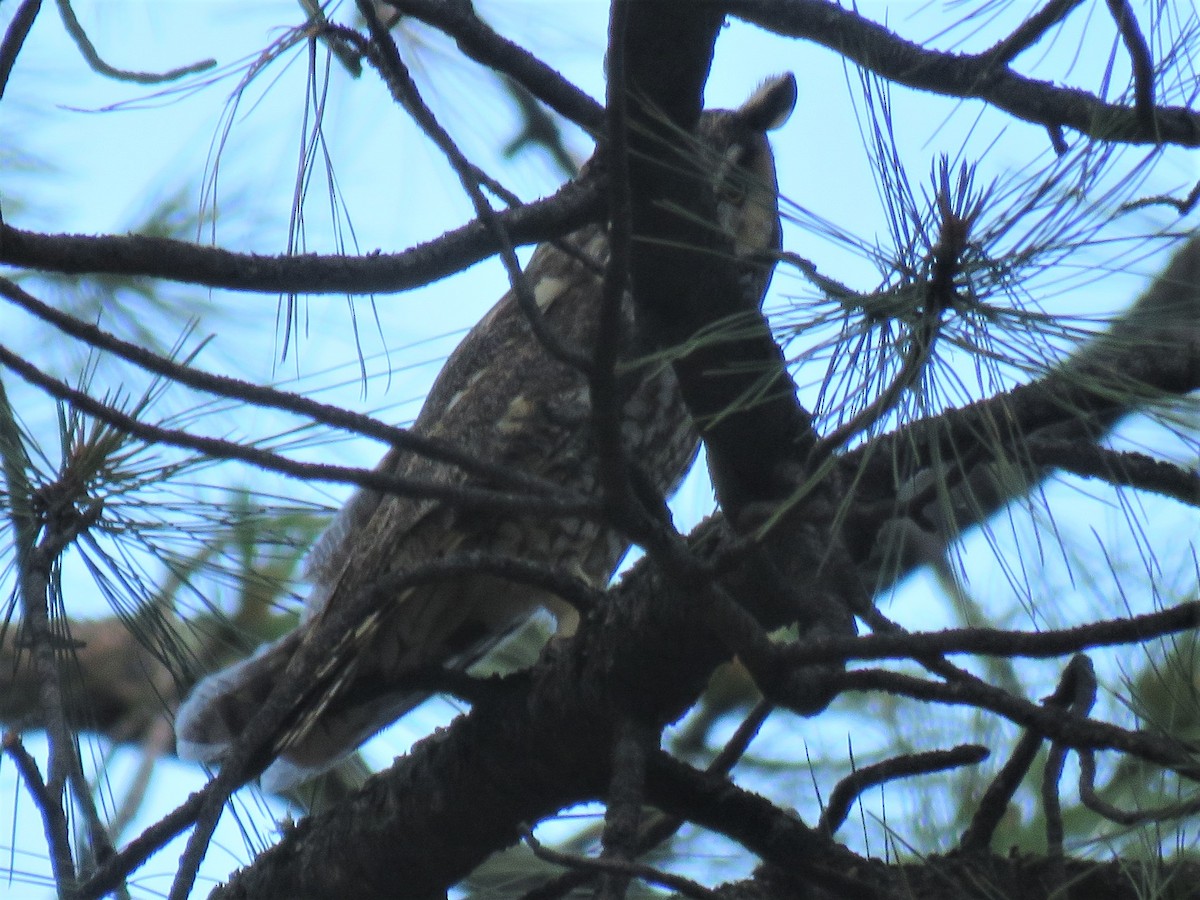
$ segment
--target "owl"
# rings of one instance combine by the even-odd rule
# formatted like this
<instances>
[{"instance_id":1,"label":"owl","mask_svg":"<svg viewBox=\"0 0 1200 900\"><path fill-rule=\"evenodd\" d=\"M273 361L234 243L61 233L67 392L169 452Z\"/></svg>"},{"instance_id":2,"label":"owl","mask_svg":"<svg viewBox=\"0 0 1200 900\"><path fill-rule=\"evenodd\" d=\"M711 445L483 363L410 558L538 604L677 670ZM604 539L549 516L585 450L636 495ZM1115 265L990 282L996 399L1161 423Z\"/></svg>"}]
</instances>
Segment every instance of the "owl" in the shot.
<instances>
[{"instance_id":1,"label":"owl","mask_svg":"<svg viewBox=\"0 0 1200 900\"><path fill-rule=\"evenodd\" d=\"M217 763L267 699L293 655L326 613L383 584L393 583L414 566L474 552L510 557L569 573L596 588L606 587L629 544L603 523L578 518L480 510L450 502L358 491L309 554L305 573L312 586L300 627L252 656L199 682L177 712L175 727L180 757ZM464 671L541 609L554 615L559 635L571 634L578 620L572 608L552 592L476 572L398 589L380 603L313 675L313 688L286 722L272 747L273 761L261 776L264 789L279 791L331 767L372 735L427 699L404 682L433 665ZM584 374L546 352L510 290L478 323L448 358L412 427L413 432L455 445L480 457L598 499L601 491L591 431L589 388ZM774 162L766 134L786 121L797 99L794 76L788 74L768 80L739 109L706 111L688 145L698 155L717 199L718 222L736 250L742 290L761 305L781 241ZM636 343L632 301L625 297L620 374L624 447L645 480L667 497L695 459L699 442L669 364ZM597 223L536 249L524 273L545 325L564 344L588 351L594 343L608 251L607 225ZM379 472L451 486L492 487L484 477L403 449L392 449L379 464Z\"/></svg>"}]
</instances>

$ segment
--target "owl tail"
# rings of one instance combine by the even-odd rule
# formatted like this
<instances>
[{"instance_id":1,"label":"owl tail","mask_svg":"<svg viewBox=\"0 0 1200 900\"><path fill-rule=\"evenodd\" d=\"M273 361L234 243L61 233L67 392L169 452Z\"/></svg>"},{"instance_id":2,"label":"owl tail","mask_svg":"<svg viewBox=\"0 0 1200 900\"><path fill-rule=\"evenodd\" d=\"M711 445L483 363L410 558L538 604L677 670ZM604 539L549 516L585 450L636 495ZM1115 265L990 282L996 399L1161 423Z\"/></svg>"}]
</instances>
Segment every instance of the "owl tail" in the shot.
<instances>
[{"instance_id":1,"label":"owl tail","mask_svg":"<svg viewBox=\"0 0 1200 900\"><path fill-rule=\"evenodd\" d=\"M219 763L236 740L263 707L301 642L299 630L261 647L253 656L212 674L198 682L177 712L175 726L177 753L181 759L204 763ZM302 733L296 733L297 722L286 722L283 727L285 748L259 779L265 791L279 793L333 767L367 738L423 701L427 694L414 692L392 693L364 697L360 691L358 697L334 699L318 716L305 722Z\"/></svg>"},{"instance_id":2,"label":"owl tail","mask_svg":"<svg viewBox=\"0 0 1200 900\"><path fill-rule=\"evenodd\" d=\"M175 726L177 754L181 759L205 763L218 762L260 709L283 674L297 644L293 632L272 643L262 645L254 655L206 677L197 683L176 713Z\"/></svg>"}]
</instances>

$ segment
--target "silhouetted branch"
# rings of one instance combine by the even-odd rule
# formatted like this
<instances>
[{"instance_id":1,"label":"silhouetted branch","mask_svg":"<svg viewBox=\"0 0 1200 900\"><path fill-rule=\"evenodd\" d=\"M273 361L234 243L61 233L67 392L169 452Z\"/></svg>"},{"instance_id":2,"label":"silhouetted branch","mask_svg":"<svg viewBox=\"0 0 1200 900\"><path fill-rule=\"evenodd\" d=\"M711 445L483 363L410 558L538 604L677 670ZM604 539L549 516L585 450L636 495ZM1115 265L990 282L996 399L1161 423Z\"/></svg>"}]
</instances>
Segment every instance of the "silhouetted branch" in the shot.
<instances>
[{"instance_id":1,"label":"silhouetted branch","mask_svg":"<svg viewBox=\"0 0 1200 900\"><path fill-rule=\"evenodd\" d=\"M559 500L397 477L378 470L368 470L342 466L299 462L260 448L148 424L44 373L4 346L0 345L0 363L52 396L69 402L77 409L96 419L145 442L196 451L209 458L235 460L298 479L348 483L385 493L434 498L485 508L551 512L589 517L602 515L593 502L579 500Z\"/></svg>"},{"instance_id":2,"label":"silhouetted branch","mask_svg":"<svg viewBox=\"0 0 1200 900\"><path fill-rule=\"evenodd\" d=\"M1155 205L1164 205L1172 207L1182 217L1190 213L1200 199L1200 182L1197 182L1182 199L1175 198L1168 195L1159 195L1141 198L1123 203L1120 208L1122 212Z\"/></svg>"},{"instance_id":3,"label":"silhouetted branch","mask_svg":"<svg viewBox=\"0 0 1200 900\"><path fill-rule=\"evenodd\" d=\"M635 878L670 889L684 896L702 900L717 900L718 894L689 879L648 866L624 860L605 858L595 859L556 851L546 847L536 840L532 832L527 830L522 836L537 858L568 868L608 877L616 876L626 881Z\"/></svg>"},{"instance_id":4,"label":"silhouetted branch","mask_svg":"<svg viewBox=\"0 0 1200 900\"><path fill-rule=\"evenodd\" d=\"M1006 66L1027 49L1040 41L1053 26L1064 19L1083 0L1049 0L1043 8L1029 17L1009 35L994 46L985 54L993 66Z\"/></svg>"},{"instance_id":5,"label":"silhouetted branch","mask_svg":"<svg viewBox=\"0 0 1200 900\"><path fill-rule=\"evenodd\" d=\"M105 274L152 277L231 290L271 293L321 294L326 293L376 294L406 291L458 272L498 251L501 246L481 221L475 220L436 239L395 254L270 256L235 252L172 239L134 235L116 236L50 235L25 231L0 223L0 263L69 274ZM586 180L566 185L551 197L496 214L514 244L521 245L551 239L599 219L603 208L598 186Z\"/></svg>"},{"instance_id":6,"label":"silhouetted branch","mask_svg":"<svg viewBox=\"0 0 1200 900\"><path fill-rule=\"evenodd\" d=\"M115 68L102 59L75 15L69 0L56 0L64 27L75 43L84 59L93 70L100 74L117 80L149 85L166 83L216 67L216 60L212 59L203 60L162 73L146 73Z\"/></svg>"},{"instance_id":7,"label":"silhouetted branch","mask_svg":"<svg viewBox=\"0 0 1200 900\"><path fill-rule=\"evenodd\" d=\"M1114 749L1154 763L1192 779L1200 779L1200 769L1193 757L1194 749L1181 742L1142 731L1133 731L1111 724L1051 711L983 682L946 684L934 682L899 673L879 670L855 670L837 675L836 684L843 691L879 691L927 702L987 709L1017 724L1038 732L1045 737L1079 749Z\"/></svg>"},{"instance_id":8,"label":"silhouetted branch","mask_svg":"<svg viewBox=\"0 0 1200 900\"><path fill-rule=\"evenodd\" d=\"M1078 750L1080 769L1079 789L1081 800L1086 807L1104 818L1124 826L1131 827L1148 822L1178 819L1193 815L1200 811L1200 794L1189 801L1159 807L1133 810L1123 810L1101 799L1095 792L1095 752L1090 750Z\"/></svg>"},{"instance_id":9,"label":"silhouetted branch","mask_svg":"<svg viewBox=\"0 0 1200 900\"><path fill-rule=\"evenodd\" d=\"M4 95L12 70L41 7L41 0L22 0L7 29L0 45L0 99Z\"/></svg>"},{"instance_id":10,"label":"silhouetted branch","mask_svg":"<svg viewBox=\"0 0 1200 900\"><path fill-rule=\"evenodd\" d=\"M393 447L451 464L493 483L544 495L562 492L562 487L531 475L484 459L462 447L383 422L375 418L298 394L255 384L228 376L213 374L154 352L140 345L125 341L91 324L61 311L39 300L8 279L0 278L0 294L25 311L88 345L111 353L145 370L180 384L218 396L240 401L262 408L276 409L305 416L316 422L382 441Z\"/></svg>"},{"instance_id":11,"label":"silhouetted branch","mask_svg":"<svg viewBox=\"0 0 1200 900\"><path fill-rule=\"evenodd\" d=\"M977 852L985 850L990 844L996 829L1009 809L1010 802L1026 776L1044 742L1043 736L1035 731L1027 729L1022 732L1004 765L989 784L977 806L970 822L959 841L959 848L966 852Z\"/></svg>"},{"instance_id":12,"label":"silhouetted branch","mask_svg":"<svg viewBox=\"0 0 1200 900\"><path fill-rule=\"evenodd\" d=\"M832 835L840 828L858 797L868 788L903 778L932 773L980 763L990 755L989 748L980 745L968 744L949 749L907 754L857 769L839 782L831 793L817 828Z\"/></svg>"},{"instance_id":13,"label":"silhouetted branch","mask_svg":"<svg viewBox=\"0 0 1200 900\"><path fill-rule=\"evenodd\" d=\"M556 112L593 134L599 134L603 126L604 111L602 106L532 54L502 37L476 15L471 3L451 3L433 0L389 0L389 5L453 37L463 54L494 71L503 73L519 83L538 99Z\"/></svg>"},{"instance_id":14,"label":"silhouetted branch","mask_svg":"<svg viewBox=\"0 0 1200 900\"><path fill-rule=\"evenodd\" d=\"M144 830L124 848L103 862L89 878L79 885L77 896L82 900L95 900L112 892L151 856L193 823L211 787L211 783L205 789L193 793L178 807L166 816Z\"/></svg>"},{"instance_id":15,"label":"silhouetted branch","mask_svg":"<svg viewBox=\"0 0 1200 900\"><path fill-rule=\"evenodd\" d=\"M13 761L25 784L42 819L54 877L61 897L72 889L76 876L71 850L69 829L65 813L58 797L50 792L40 773L36 762L26 750L15 732L6 731L3 736L3 749Z\"/></svg>"},{"instance_id":16,"label":"silhouetted branch","mask_svg":"<svg viewBox=\"0 0 1200 900\"><path fill-rule=\"evenodd\" d=\"M700 826L724 835L750 850L766 863L828 889L834 896L861 898L867 900L880 896L869 882L870 872L864 861L817 830L806 825L794 814L786 812L759 795L740 788L725 778L699 772L663 754L658 754L649 764L647 786L648 800L661 809Z\"/></svg>"},{"instance_id":17,"label":"silhouetted branch","mask_svg":"<svg viewBox=\"0 0 1200 900\"><path fill-rule=\"evenodd\" d=\"M1104 620L1072 628L1032 632L979 628L949 629L938 632L909 632L851 637L811 636L798 643L781 646L780 651L791 664L799 666L842 661L917 658L922 656L967 653L975 655L1034 658L1057 657L1095 647L1135 644L1200 627L1200 601L1191 601L1168 609L1126 618Z\"/></svg>"},{"instance_id":18,"label":"silhouetted branch","mask_svg":"<svg viewBox=\"0 0 1200 900\"><path fill-rule=\"evenodd\" d=\"M1184 107L1161 107L1154 110L1154 121L1147 124L1140 109L1108 103L1087 92L1030 79L998 63L1004 56L992 57L989 50L981 54L956 54L931 50L903 38L854 11L820 0L731 0L725 6L730 13L779 34L815 41L893 83L948 96L981 99L1019 119L1051 128L1067 127L1093 138L1114 143L1200 145L1200 113Z\"/></svg>"},{"instance_id":19,"label":"silhouetted branch","mask_svg":"<svg viewBox=\"0 0 1200 900\"><path fill-rule=\"evenodd\" d=\"M1061 857L1063 852L1063 838L1064 834L1059 787L1068 749L1061 741L1051 741L1044 767L1041 789L1041 794L1046 825L1047 853L1052 857ZM1089 715L1096 699L1097 682L1092 661L1086 656L1081 654L1074 656L1064 671L1054 695L1044 704L1061 706L1067 714L1085 718Z\"/></svg>"},{"instance_id":20,"label":"silhouetted branch","mask_svg":"<svg viewBox=\"0 0 1200 900\"><path fill-rule=\"evenodd\" d=\"M1080 441L1056 440L1044 438L1033 438L1026 447L1030 461L1039 465L1059 468L1080 476L1101 479L1110 484L1135 488L1160 494L1193 506L1200 506L1200 473L1169 462L1131 451L1117 451Z\"/></svg>"},{"instance_id":21,"label":"silhouetted branch","mask_svg":"<svg viewBox=\"0 0 1200 900\"><path fill-rule=\"evenodd\" d=\"M1128 0L1105 0L1130 57L1130 65L1133 73L1134 83L1135 108L1141 125L1149 132L1155 131L1156 115L1154 91L1154 65L1149 46L1139 27Z\"/></svg>"}]
</instances>

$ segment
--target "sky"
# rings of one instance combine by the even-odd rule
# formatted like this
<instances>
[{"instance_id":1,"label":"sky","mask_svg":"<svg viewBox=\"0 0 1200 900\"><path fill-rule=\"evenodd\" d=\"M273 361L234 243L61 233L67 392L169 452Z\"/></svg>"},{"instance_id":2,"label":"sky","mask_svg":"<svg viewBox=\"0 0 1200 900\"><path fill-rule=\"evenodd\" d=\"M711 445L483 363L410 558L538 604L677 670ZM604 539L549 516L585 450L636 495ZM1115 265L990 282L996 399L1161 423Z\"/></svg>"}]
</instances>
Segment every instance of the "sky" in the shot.
<instances>
[{"instance_id":1,"label":"sky","mask_svg":"<svg viewBox=\"0 0 1200 900\"><path fill-rule=\"evenodd\" d=\"M107 0L76 5L79 18L103 57L112 65L152 72L214 57L219 77L162 90L98 78L82 61L49 5L43 9L0 105L0 127L41 171L0 170L6 221L24 228L83 233L121 233L137 225L163 196L183 188L183 208L219 212L216 225L198 236L203 242L271 254L284 251L303 146L315 115L306 100L307 47L294 47L253 80L235 107L229 101L249 62L303 16L293 2ZM206 338L198 365L295 390L401 423L411 419L447 351L505 290L504 275L494 259L414 293L349 302L341 296L303 300L296 330L285 340L277 297L171 289L179 304L132 323L107 306L100 322L148 329L169 345L195 312L223 311L202 323L190 346ZM735 22L721 36L707 96L708 106L737 106L767 75L795 71L800 97L793 119L773 139L787 214L785 249L818 262L821 272L863 292L878 288L885 277L860 250L820 232L818 219L871 243L887 240L887 221L860 135L863 117L856 76L830 51L779 39ZM472 217L451 170L407 123L370 72L356 81L334 68L325 97L323 160L313 167L304 210L302 250L394 251L434 237ZM453 48L418 27L405 45L427 99L469 156L525 198L550 194L562 178L539 152L508 162L499 152L517 124L503 97L471 64L454 60ZM1045 133L969 103L896 92L892 97L897 148L919 195L940 156L973 158L988 149L979 177L1018 178L1052 154ZM603 100L603 40L608 6L596 0L561 3L523 1L478 5L498 31L531 48L595 98ZM1056 276L1026 286L1029 299L1054 312L1106 313L1126 303L1162 263L1153 246L1131 245L1128 252L1086 247L1065 259ZM1025 613L1007 586L1028 558L1036 515L1011 515L990 534L967 537L962 569L985 608L994 598L1020 624L1070 618L1070 609ZM942 34L948 16L943 4L862 2L858 9L917 41L934 36L937 47L964 51L986 48L1019 11L1000 3L1002 19ZM14 811L10 896L47 897L41 828L8 763L0 763L0 809ZM284 809L242 792L244 830L227 815L206 863L198 893L250 857ZM1087 500L1074 482L1048 488L1070 494L1075 514L1060 526L1080 543L1128 549L1129 511L1110 500ZM1092 21L1087 52L1075 55L1076 35L1068 34L1030 59L1050 68L1046 77L1091 87L1108 58L1112 35ZM195 768L163 760L131 835L205 780ZM379 765L455 712L442 701L405 720L365 751ZM952 620L950 611L929 607L930 582L918 576L892 602L891 612L926 627ZM296 456L370 466L381 451L371 441L297 446ZM1157 167L1147 193L1185 188L1200 178L1195 154L1174 153ZM200 423L229 436L263 437L289 426L269 417L249 421L228 409ZM674 502L679 527L686 528L711 509L711 490L699 471ZM1042 565L1042 574L1085 609L1091 579L1079 579L1066 553ZM800 309L814 291L796 272L779 270L768 305L775 310ZM177 851L170 847L137 876L135 896L166 891ZM1196 519L1149 500L1134 516L1179 534L1196 533ZM1175 225L1168 213L1153 208L1116 223L1118 234L1156 232ZM108 773L116 796L141 762L135 753L118 750ZM338 485L304 488L303 502L334 508L349 491ZM65 371L80 358L75 349L36 345L40 361ZM21 412L30 422L53 423L53 406L27 393ZM1150 423L1130 422L1119 439L1133 446L1162 437ZM816 333L798 337L788 351L799 362L821 357ZM801 370L802 400L814 402L823 364ZM80 585L78 614L102 615L104 598ZM836 746L847 738L836 730L804 736L815 746ZM571 130L567 144L581 161L591 151L585 135ZM5 309L4 336L36 332ZM119 369L101 370L108 387L133 389ZM1128 75L1118 56L1111 79L1116 86ZM328 172L336 179L336 202L330 202ZM0 23L11 17L12 3L0 7Z\"/></svg>"}]
</instances>

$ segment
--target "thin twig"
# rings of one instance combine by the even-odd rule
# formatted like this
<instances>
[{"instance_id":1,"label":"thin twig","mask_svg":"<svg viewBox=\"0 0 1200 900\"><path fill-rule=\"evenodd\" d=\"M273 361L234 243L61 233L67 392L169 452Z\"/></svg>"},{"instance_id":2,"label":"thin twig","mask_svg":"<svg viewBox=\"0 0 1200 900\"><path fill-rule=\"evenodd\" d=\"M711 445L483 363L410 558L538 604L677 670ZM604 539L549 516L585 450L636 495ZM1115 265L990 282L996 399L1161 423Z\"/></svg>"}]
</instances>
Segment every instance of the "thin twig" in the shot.
<instances>
[{"instance_id":1,"label":"thin twig","mask_svg":"<svg viewBox=\"0 0 1200 900\"><path fill-rule=\"evenodd\" d=\"M939 654L919 653L911 657L927 670L944 678L947 682L968 684L973 683L983 684L982 680L963 669L952 664ZM882 634L899 635L908 634L906 629L889 619L873 605L857 612L875 632Z\"/></svg>"},{"instance_id":2,"label":"thin twig","mask_svg":"<svg viewBox=\"0 0 1200 900\"><path fill-rule=\"evenodd\" d=\"M934 633L903 632L883 633L853 637L816 636L781 648L780 652L795 666L856 660L904 659L936 654L965 654L1021 658L1048 658L1062 656L1094 647L1133 644L1200 627L1200 601L1190 601L1168 609L1126 618L1106 620L1067 629L1031 632L981 628L949 629Z\"/></svg>"},{"instance_id":3,"label":"thin twig","mask_svg":"<svg viewBox=\"0 0 1200 900\"><path fill-rule=\"evenodd\" d=\"M956 309L959 301L957 281L962 269L962 262L970 247L971 230L986 207L988 191L973 195L974 169L963 164L955 187L950 186L950 163L943 156L935 172L934 206L936 210L937 240L931 243L922 231L928 259L928 274L912 285L919 300L902 317L908 325L907 348L896 375L883 391L857 415L818 442L813 457L820 459L840 448L856 435L866 433L897 405L902 395L916 384L927 368L941 334L943 314Z\"/></svg>"},{"instance_id":4,"label":"thin twig","mask_svg":"<svg viewBox=\"0 0 1200 900\"><path fill-rule=\"evenodd\" d=\"M1044 742L1043 735L1027 728L1022 732L1004 765L988 785L974 812L970 823L960 838L959 847L964 852L982 851L988 847L997 827L1007 812L1012 798L1027 774Z\"/></svg>"},{"instance_id":5,"label":"thin twig","mask_svg":"<svg viewBox=\"0 0 1200 900\"><path fill-rule=\"evenodd\" d=\"M774 704L764 700L757 703L722 749L706 768L705 773L711 775L726 775L741 758L769 715L775 708ZM648 817L641 827L637 842L637 856L641 856L657 847L676 833L685 824L682 818L662 813L657 813ZM527 892L520 900L557 900L574 890L595 880L595 873L578 869L560 875Z\"/></svg>"},{"instance_id":6,"label":"thin twig","mask_svg":"<svg viewBox=\"0 0 1200 900\"><path fill-rule=\"evenodd\" d=\"M380 24L371 0L358 0L358 8L370 27L371 41L368 47L368 58L381 74L395 98L447 159L472 203L479 220L492 235L499 249L500 258L519 306L525 315L536 338L551 356L583 372L587 372L589 363L577 348L567 347L549 328L515 253L515 246L502 219L490 205L480 189L477 168L466 158L423 100L389 32Z\"/></svg>"},{"instance_id":7,"label":"thin twig","mask_svg":"<svg viewBox=\"0 0 1200 900\"><path fill-rule=\"evenodd\" d=\"M1045 737L1063 742L1073 748L1112 749L1152 762L1188 778L1200 780L1200 768L1193 755L1196 748L1188 743L1145 732L1126 729L1113 724L1052 711L983 682L945 684L895 672L872 669L861 669L838 674L833 680L841 691L876 693L883 692L927 702L986 709L1024 727L1038 731Z\"/></svg>"},{"instance_id":8,"label":"thin twig","mask_svg":"<svg viewBox=\"0 0 1200 900\"><path fill-rule=\"evenodd\" d=\"M1086 808L1111 821L1129 827L1155 821L1163 821L1188 817L1200 812L1200 795L1181 803L1145 809L1131 810L1124 810L1103 800L1096 794L1095 785L1096 764L1094 751L1088 750L1078 750L1077 754L1079 758L1080 770L1079 789L1081 801Z\"/></svg>"},{"instance_id":9,"label":"thin twig","mask_svg":"<svg viewBox=\"0 0 1200 900\"><path fill-rule=\"evenodd\" d=\"M1052 128L1067 127L1094 138L1112 143L1200 145L1200 112L1181 106L1152 108L1154 119L1147 123L1139 109L1107 102L1092 94L1023 76L1006 67L996 68L988 50L976 55L931 50L904 38L853 10L817 0L726 0L728 12L780 35L807 39L828 48L893 83L944 95L980 99L1020 119Z\"/></svg>"},{"instance_id":10,"label":"thin twig","mask_svg":"<svg viewBox=\"0 0 1200 900\"><path fill-rule=\"evenodd\" d=\"M1045 737L1034 729L1027 729L1022 732L1009 758L985 791L967 828L960 839L959 848L965 852L984 851L990 843L996 828L1007 811L1012 798L1031 767ZM1095 684L1094 673L1090 672L1091 662L1084 656L1078 655L1067 664L1053 693L1042 701L1043 706L1067 710L1080 694L1080 682ZM1057 794L1050 802L1057 802Z\"/></svg>"},{"instance_id":11,"label":"thin twig","mask_svg":"<svg viewBox=\"0 0 1200 900\"><path fill-rule=\"evenodd\" d=\"M1041 791L1047 846L1051 869L1057 884L1065 878L1065 864L1063 858L1064 827L1059 787L1068 749L1061 741L1051 741L1043 771ZM1096 699L1097 685L1093 663L1089 658L1081 654L1073 657L1066 668L1055 693L1055 699L1060 703L1065 700L1064 712L1084 718L1089 715Z\"/></svg>"},{"instance_id":12,"label":"thin twig","mask_svg":"<svg viewBox=\"0 0 1200 900\"><path fill-rule=\"evenodd\" d=\"M154 824L145 829L124 848L99 867L89 879L80 885L78 893L79 900L96 900L116 890L123 881L152 855L176 837L194 822L206 796L211 792L212 782L203 789L193 793L181 805Z\"/></svg>"},{"instance_id":13,"label":"thin twig","mask_svg":"<svg viewBox=\"0 0 1200 900\"><path fill-rule=\"evenodd\" d=\"M1157 195L1126 202L1119 207L1120 211L1125 212L1153 205L1167 205L1175 209L1180 217L1189 214L1200 200L1200 182L1197 182L1182 200L1168 195Z\"/></svg>"},{"instance_id":14,"label":"thin twig","mask_svg":"<svg viewBox=\"0 0 1200 900\"><path fill-rule=\"evenodd\" d=\"M15 732L7 730L3 736L3 749L13 760L33 799L35 806L41 815L49 849L51 866L59 898L75 897L75 872L71 851L67 819L60 803L61 793L57 797L51 793L42 778L36 762L26 750Z\"/></svg>"},{"instance_id":15,"label":"thin twig","mask_svg":"<svg viewBox=\"0 0 1200 900\"><path fill-rule=\"evenodd\" d=\"M0 45L0 99L4 95L11 73L30 30L40 10L42 0L23 0L14 15Z\"/></svg>"},{"instance_id":16,"label":"thin twig","mask_svg":"<svg viewBox=\"0 0 1200 900\"><path fill-rule=\"evenodd\" d=\"M933 773L967 765L976 765L989 757L991 751L983 745L965 744L946 750L937 750L906 754L857 769L839 782L831 793L824 812L817 827L830 835L835 833L844 822L854 803L863 792L871 787L902 778Z\"/></svg>"},{"instance_id":17,"label":"thin twig","mask_svg":"<svg viewBox=\"0 0 1200 900\"><path fill-rule=\"evenodd\" d=\"M563 492L561 486L521 471L485 460L459 446L382 422L372 417L296 394L201 370L187 363L181 363L111 334L98 327L61 311L34 297L10 280L0 277L0 294L25 311L90 346L107 351L148 371L197 390L261 407L307 416L312 421L383 441L395 448L454 465L491 483L515 487L541 496Z\"/></svg>"},{"instance_id":18,"label":"thin twig","mask_svg":"<svg viewBox=\"0 0 1200 900\"><path fill-rule=\"evenodd\" d=\"M644 800L645 767L647 754L658 747L659 730L648 727L630 717L624 717L617 726L612 755L612 770L607 794L601 856L602 861L629 866L637 856L637 841ZM605 873L596 892L596 900L623 900L629 883L629 872L613 870Z\"/></svg>"},{"instance_id":19,"label":"thin twig","mask_svg":"<svg viewBox=\"0 0 1200 900\"><path fill-rule=\"evenodd\" d=\"M642 864L610 859L596 859L557 851L544 847L527 827L523 832L524 839L536 857L560 866L577 869L585 869L607 875L619 875L625 879L638 878L650 884L660 885L697 900L718 900L719 894L689 879Z\"/></svg>"},{"instance_id":20,"label":"thin twig","mask_svg":"<svg viewBox=\"0 0 1200 900\"><path fill-rule=\"evenodd\" d=\"M463 157L461 161L465 170L478 185L482 186L511 207L519 209L525 206L521 198L488 173ZM603 276L603 267L585 253L583 249L567 238L548 236L542 243L548 243L599 276ZM371 59L375 51L370 42L356 31L341 25L327 23L322 26L322 33L333 37L357 48L365 58ZM396 89L395 97L398 101L403 93L403 85L388 85ZM510 86L523 91L527 90L517 82L510 82ZM571 177L576 178L579 173L572 167ZM531 315L540 320L540 316L527 310L526 314Z\"/></svg>"},{"instance_id":21,"label":"thin twig","mask_svg":"<svg viewBox=\"0 0 1200 900\"><path fill-rule=\"evenodd\" d=\"M69 402L81 411L126 433L152 444L173 446L198 452L209 458L241 461L262 469L301 479L354 484L384 493L439 500L484 509L540 512L600 519L603 515L595 503L586 500L541 498L471 487L449 485L391 476L379 471L324 464L302 463L259 448L148 424L63 383L38 369L0 344L0 363L52 396Z\"/></svg>"},{"instance_id":22,"label":"thin twig","mask_svg":"<svg viewBox=\"0 0 1200 900\"><path fill-rule=\"evenodd\" d=\"M362 71L361 54L347 45L338 35L331 33L330 24L319 0L297 0L308 19L308 26L316 32L318 40L322 41L327 48L353 78L360 78Z\"/></svg>"},{"instance_id":23,"label":"thin twig","mask_svg":"<svg viewBox=\"0 0 1200 900\"><path fill-rule=\"evenodd\" d=\"M924 371L933 348L933 340L923 340L913 334L899 370L891 382L875 399L852 418L818 441L814 450L814 458L819 460L828 457L857 435L869 430L895 406L904 392L909 389Z\"/></svg>"},{"instance_id":24,"label":"thin twig","mask_svg":"<svg viewBox=\"0 0 1200 900\"><path fill-rule=\"evenodd\" d=\"M1127 0L1105 0L1129 55L1134 82L1135 108L1139 119L1144 128L1151 132L1155 129L1156 119L1154 88L1154 65L1149 47Z\"/></svg>"},{"instance_id":25,"label":"thin twig","mask_svg":"<svg viewBox=\"0 0 1200 900\"><path fill-rule=\"evenodd\" d=\"M604 109L599 103L528 51L502 37L477 15L473 3L438 0L396 0L389 5L451 36L464 55L493 71L502 73L517 82L551 109L595 136L604 127Z\"/></svg>"},{"instance_id":26,"label":"thin twig","mask_svg":"<svg viewBox=\"0 0 1200 900\"><path fill-rule=\"evenodd\" d=\"M216 59L208 59L160 73L149 73L118 69L105 62L99 55L76 16L68 0L57 0L58 9L65 28L88 65L99 74L118 80L150 85L154 85L177 80L188 75L208 70L216 66Z\"/></svg>"},{"instance_id":27,"label":"thin twig","mask_svg":"<svg viewBox=\"0 0 1200 900\"><path fill-rule=\"evenodd\" d=\"M1009 35L983 54L992 61L994 66L1005 67L1024 51L1035 44L1056 24L1064 19L1083 0L1050 0L1043 8L1029 17Z\"/></svg>"}]
</instances>

